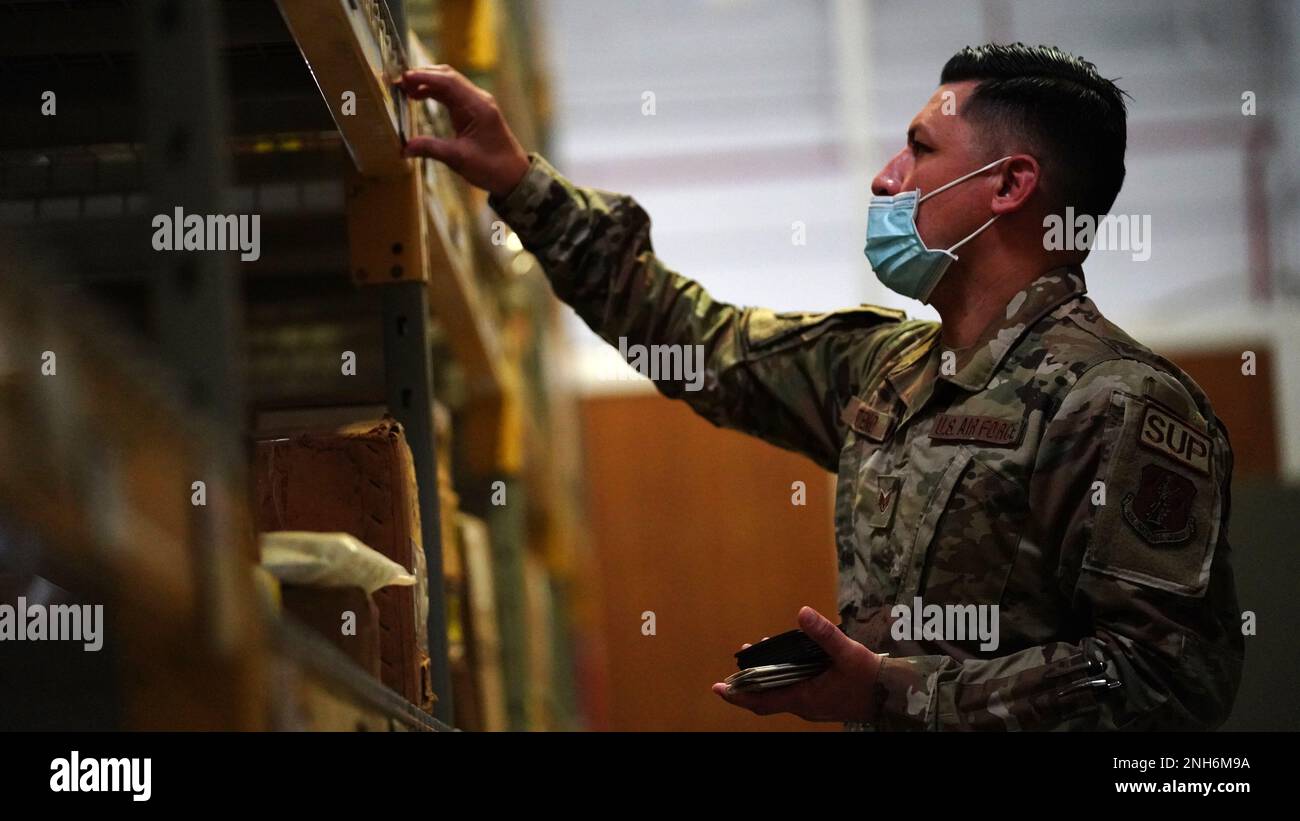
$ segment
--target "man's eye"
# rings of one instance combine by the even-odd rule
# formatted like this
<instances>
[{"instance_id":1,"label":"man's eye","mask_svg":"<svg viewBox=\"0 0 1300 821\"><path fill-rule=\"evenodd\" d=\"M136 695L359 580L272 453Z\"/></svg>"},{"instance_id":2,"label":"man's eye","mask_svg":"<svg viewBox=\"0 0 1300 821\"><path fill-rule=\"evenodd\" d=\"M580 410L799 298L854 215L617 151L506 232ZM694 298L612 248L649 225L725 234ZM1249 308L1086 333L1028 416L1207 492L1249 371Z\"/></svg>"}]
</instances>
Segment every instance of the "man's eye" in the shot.
<instances>
[{"instance_id":1,"label":"man's eye","mask_svg":"<svg viewBox=\"0 0 1300 821\"><path fill-rule=\"evenodd\" d=\"M928 152L932 150L929 146L918 142L913 142L913 153L917 155Z\"/></svg>"}]
</instances>

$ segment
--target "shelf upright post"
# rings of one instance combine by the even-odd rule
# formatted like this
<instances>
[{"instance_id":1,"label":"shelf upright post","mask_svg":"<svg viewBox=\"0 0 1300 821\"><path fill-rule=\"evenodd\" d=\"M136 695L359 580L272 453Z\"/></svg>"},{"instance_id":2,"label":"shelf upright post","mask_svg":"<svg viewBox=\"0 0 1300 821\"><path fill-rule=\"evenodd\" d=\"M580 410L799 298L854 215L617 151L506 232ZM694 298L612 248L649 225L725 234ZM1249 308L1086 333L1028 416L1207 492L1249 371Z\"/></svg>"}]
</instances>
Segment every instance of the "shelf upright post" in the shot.
<instances>
[{"instance_id":1,"label":"shelf upright post","mask_svg":"<svg viewBox=\"0 0 1300 821\"><path fill-rule=\"evenodd\" d=\"M428 575L428 650L431 660L433 688L438 698L434 710L435 717L449 725L454 724L446 617L446 602L444 582L435 434L433 426L434 398L427 284L419 281L400 281L382 284L384 335L385 377L388 408L402 425L412 453L416 475L422 540Z\"/></svg>"},{"instance_id":2,"label":"shelf upright post","mask_svg":"<svg viewBox=\"0 0 1300 821\"><path fill-rule=\"evenodd\" d=\"M238 308L238 276L229 251L153 251L153 313L160 351L179 377L187 407L209 427L213 439L205 443L202 467L210 503L194 516L200 573L209 638L217 651L232 649L239 631L234 613L223 612L234 599L231 593L236 564L233 545L223 544L237 534L233 494L242 492L242 473L234 458L243 451L239 438L244 412ZM174 221L178 207L183 215L223 214L229 175L226 151L226 87L220 72L217 11L212 1L142 0L138 7L141 94L147 178L151 212ZM151 243L151 236L141 236L138 242Z\"/></svg>"}]
</instances>

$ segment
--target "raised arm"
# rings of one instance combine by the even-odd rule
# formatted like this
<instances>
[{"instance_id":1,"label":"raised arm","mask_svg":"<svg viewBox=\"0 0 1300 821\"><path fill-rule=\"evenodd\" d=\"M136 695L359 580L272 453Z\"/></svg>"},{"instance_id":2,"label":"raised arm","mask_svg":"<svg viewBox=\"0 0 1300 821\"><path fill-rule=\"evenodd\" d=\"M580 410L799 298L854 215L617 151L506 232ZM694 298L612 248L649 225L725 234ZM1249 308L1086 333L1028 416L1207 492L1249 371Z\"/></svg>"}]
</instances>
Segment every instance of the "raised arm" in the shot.
<instances>
[{"instance_id":1,"label":"raised arm","mask_svg":"<svg viewBox=\"0 0 1300 821\"><path fill-rule=\"evenodd\" d=\"M822 314L778 314L764 309L742 308L714 300L699 284L670 270L656 257L650 238L650 217L631 197L580 187L568 181L540 156L523 153L490 96L449 68L437 67L407 74L402 82L412 96L431 96L448 105L457 137L412 139L407 152L444 161L469 181L491 192L490 203L539 260L558 295L604 340L626 352L645 345L644 356L670 366L691 357L703 370L689 378L683 366L659 368L655 385L667 396L681 398L714 424L741 430L806 455L833 471L846 433L840 414L849 399L864 390L888 356L929 330L929 323L904 322L900 312L868 307Z\"/></svg>"}]
</instances>

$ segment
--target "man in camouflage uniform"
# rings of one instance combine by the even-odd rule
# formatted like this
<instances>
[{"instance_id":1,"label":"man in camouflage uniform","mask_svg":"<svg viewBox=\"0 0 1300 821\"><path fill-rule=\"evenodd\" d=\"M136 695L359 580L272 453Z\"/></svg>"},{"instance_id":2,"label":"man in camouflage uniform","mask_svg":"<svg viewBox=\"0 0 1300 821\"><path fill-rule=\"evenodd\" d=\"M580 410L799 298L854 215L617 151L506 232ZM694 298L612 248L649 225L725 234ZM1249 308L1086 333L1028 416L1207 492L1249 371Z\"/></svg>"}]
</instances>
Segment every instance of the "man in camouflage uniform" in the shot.
<instances>
[{"instance_id":1,"label":"man in camouflage uniform","mask_svg":"<svg viewBox=\"0 0 1300 821\"><path fill-rule=\"evenodd\" d=\"M1093 215L1107 212L1122 182L1125 130L1122 94L1089 64L1053 49L1016 46L965 48L946 65L939 89L909 128L908 143L872 183L877 196L932 190L963 175L974 176L921 207L915 225L930 247L947 248L993 215L998 223L968 243L928 296L944 322L908 321L901 312L868 306L825 314L782 314L716 302L699 284L668 269L652 251L649 216L630 197L578 187L515 142L490 97L444 66L408 73L402 82L412 96L433 96L450 106L456 139L417 138L407 151L440 160L492 193L491 203L543 265L557 294L609 343L703 346L708 378L699 392L666 378L656 385L709 419L806 455L838 476L836 515L841 630L807 607L798 621L834 658L830 670L804 683L755 694L713 685L719 696L745 708L883 729L1152 729L1217 727L1228 715L1239 680L1244 650L1226 537L1232 457L1227 433L1192 379L1109 323L1086 295L1081 253L1049 250L1043 240L1043 218L1070 203ZM927 634L895 639L893 605L998 605L1000 645L982 650L978 639ZM1010 158L987 173L979 167L999 157Z\"/></svg>"}]
</instances>

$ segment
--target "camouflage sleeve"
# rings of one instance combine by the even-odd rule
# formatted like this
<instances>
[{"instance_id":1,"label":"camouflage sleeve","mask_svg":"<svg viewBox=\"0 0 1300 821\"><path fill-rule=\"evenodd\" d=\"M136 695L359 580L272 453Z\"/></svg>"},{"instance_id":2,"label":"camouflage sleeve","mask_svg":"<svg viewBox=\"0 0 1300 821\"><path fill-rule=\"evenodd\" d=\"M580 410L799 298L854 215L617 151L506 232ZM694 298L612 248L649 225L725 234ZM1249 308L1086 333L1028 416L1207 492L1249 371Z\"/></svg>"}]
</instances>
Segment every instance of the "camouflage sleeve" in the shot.
<instances>
[{"instance_id":1,"label":"camouflage sleeve","mask_svg":"<svg viewBox=\"0 0 1300 821\"><path fill-rule=\"evenodd\" d=\"M779 314L763 309L737 307L714 300L699 284L668 269L653 253L649 217L631 197L575 186L535 153L523 181L509 194L488 201L538 259L557 294L604 340L617 348L644 375L649 375L663 395L684 400L713 424L737 429L803 454L829 470L835 470L846 429L840 418L843 405L860 391L886 350L909 343L924 323L904 322L902 313L869 306L823 314Z\"/></svg>"},{"instance_id":2,"label":"camouflage sleeve","mask_svg":"<svg viewBox=\"0 0 1300 821\"><path fill-rule=\"evenodd\" d=\"M1090 368L1075 384L1045 430L1029 491L1033 522L1020 548L1040 551L1055 571L1063 631L1078 639L1044 644L999 658L956 661L943 655L885 659L876 685L877 725L882 728L943 730L1156 729L1214 729L1228 717L1240 678L1244 649L1226 534L1231 452L1223 426L1202 416L1179 381L1144 364L1116 359Z\"/></svg>"}]
</instances>

